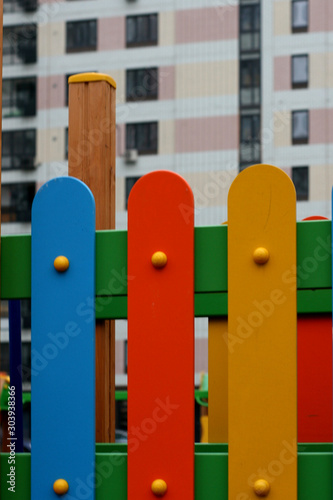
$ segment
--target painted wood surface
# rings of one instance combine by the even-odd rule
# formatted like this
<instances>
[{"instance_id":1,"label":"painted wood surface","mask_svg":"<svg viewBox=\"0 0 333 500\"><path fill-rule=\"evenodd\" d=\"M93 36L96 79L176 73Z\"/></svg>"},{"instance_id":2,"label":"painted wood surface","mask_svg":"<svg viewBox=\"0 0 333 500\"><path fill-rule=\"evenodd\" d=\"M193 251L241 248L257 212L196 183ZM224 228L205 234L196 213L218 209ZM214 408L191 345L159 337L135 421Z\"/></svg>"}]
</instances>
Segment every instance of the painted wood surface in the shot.
<instances>
[{"instance_id":1,"label":"painted wood surface","mask_svg":"<svg viewBox=\"0 0 333 500\"><path fill-rule=\"evenodd\" d=\"M128 439L128 500L143 500L156 498L151 489L154 480L161 479L167 483L167 499L193 500L194 496L194 226L194 214L193 197L190 187L179 175L170 172L160 171L146 175L137 182L131 191L128 208ZM158 268L152 264L152 256L157 252L163 252L167 257L166 266ZM187 217L183 217L185 206Z\"/></svg>"},{"instance_id":2,"label":"painted wood surface","mask_svg":"<svg viewBox=\"0 0 333 500\"><path fill-rule=\"evenodd\" d=\"M298 443L318 443L333 442L332 406L332 315L320 315L299 315L297 324L298 332Z\"/></svg>"},{"instance_id":3,"label":"painted wood surface","mask_svg":"<svg viewBox=\"0 0 333 500\"><path fill-rule=\"evenodd\" d=\"M226 316L220 318L209 318L208 325L208 369L209 391L209 409L208 432L208 443L228 443L228 320Z\"/></svg>"},{"instance_id":4,"label":"painted wood surface","mask_svg":"<svg viewBox=\"0 0 333 500\"><path fill-rule=\"evenodd\" d=\"M115 183L116 131L115 118L116 84L108 75L93 73L72 76L69 80L69 124L68 147L68 170L70 175L83 181L91 190L94 196L96 204L96 229L100 230L115 229ZM96 442L115 442L115 328L114 321L104 320L97 320L96 328ZM113 276L108 273L107 287L97 288L97 295L104 295L111 291L109 286L110 280Z\"/></svg>"},{"instance_id":5,"label":"painted wood surface","mask_svg":"<svg viewBox=\"0 0 333 500\"><path fill-rule=\"evenodd\" d=\"M31 493L32 500L54 500L53 482L63 478L69 483L69 491L61 498L94 500L95 424L95 328L93 315L88 319L80 313L80 305L89 303L95 293L95 209L93 196L88 188L78 179L61 177L44 184L35 197L32 212L32 358L31 365L32 401L31 418L32 422ZM56 271L54 261L59 255L69 259L69 268L63 272Z\"/></svg>"},{"instance_id":6,"label":"painted wood surface","mask_svg":"<svg viewBox=\"0 0 333 500\"><path fill-rule=\"evenodd\" d=\"M228 202L228 221L229 357L228 361L229 383L229 500L253 500L258 498L255 490L270 489L269 498L297 500L297 461L292 451L296 449L297 431L297 376L296 305L296 283L290 283L287 278L296 264L296 199L294 187L289 177L279 169L268 165L257 165L244 170L236 179L230 188Z\"/></svg>"}]
</instances>

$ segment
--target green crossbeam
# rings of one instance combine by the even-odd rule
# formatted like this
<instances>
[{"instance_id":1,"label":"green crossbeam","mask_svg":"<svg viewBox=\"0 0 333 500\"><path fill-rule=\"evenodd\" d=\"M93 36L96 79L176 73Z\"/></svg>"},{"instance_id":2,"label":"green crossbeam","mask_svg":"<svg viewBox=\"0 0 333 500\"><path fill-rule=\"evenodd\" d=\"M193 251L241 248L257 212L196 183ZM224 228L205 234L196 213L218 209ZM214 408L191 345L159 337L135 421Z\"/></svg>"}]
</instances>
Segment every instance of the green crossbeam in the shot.
<instances>
[{"instance_id":1,"label":"green crossbeam","mask_svg":"<svg viewBox=\"0 0 333 500\"><path fill-rule=\"evenodd\" d=\"M283 281L294 287L297 273L298 313L330 313L332 309L331 302L331 221L310 221L297 223L297 269L286 269L281 277ZM195 315L199 317L227 315L227 226L216 226L195 228ZM127 275L127 231L96 231L96 318L127 318L127 281L134 278ZM31 238L28 234L17 236L2 236L1 241L1 299L30 298L31 265ZM81 313L88 315L93 306L88 299L86 303L78 304Z\"/></svg>"}]
</instances>

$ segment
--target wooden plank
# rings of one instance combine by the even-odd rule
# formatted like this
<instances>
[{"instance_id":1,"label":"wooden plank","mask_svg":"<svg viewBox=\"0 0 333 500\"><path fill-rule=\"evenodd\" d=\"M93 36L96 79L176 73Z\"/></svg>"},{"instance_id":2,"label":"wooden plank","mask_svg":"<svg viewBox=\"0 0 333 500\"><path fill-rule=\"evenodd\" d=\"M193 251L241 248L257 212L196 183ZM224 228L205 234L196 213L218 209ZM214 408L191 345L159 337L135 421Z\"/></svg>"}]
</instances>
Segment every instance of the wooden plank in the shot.
<instances>
[{"instance_id":1,"label":"wooden plank","mask_svg":"<svg viewBox=\"0 0 333 500\"><path fill-rule=\"evenodd\" d=\"M74 76L69 78L69 150L68 154L69 174L85 182L91 190L96 201L96 230L115 229L115 158L116 154L115 131L115 112L116 84L109 76L93 73ZM104 320L98 320L96 324L96 442L113 442L115 438L115 330L114 321Z\"/></svg>"},{"instance_id":2,"label":"wooden plank","mask_svg":"<svg viewBox=\"0 0 333 500\"><path fill-rule=\"evenodd\" d=\"M226 316L220 318L209 318L208 327L208 369L209 391L209 409L208 432L208 443L228 443L228 320Z\"/></svg>"},{"instance_id":3,"label":"wooden plank","mask_svg":"<svg viewBox=\"0 0 333 500\"><path fill-rule=\"evenodd\" d=\"M31 381L32 385L31 430L32 447L31 470L31 500L55 500L54 483L60 479L68 483L71 498L82 498L82 490L86 500L94 500L94 483L95 439L95 340L94 317L88 323L78 310L78 305L95 294L95 221L94 198L85 184L75 178L61 177L44 184L35 197L32 213L32 338ZM59 256L69 267L58 268Z\"/></svg>"},{"instance_id":4,"label":"wooden plank","mask_svg":"<svg viewBox=\"0 0 333 500\"><path fill-rule=\"evenodd\" d=\"M285 273L296 266L296 201L295 190L291 180L283 171L268 165L258 165L244 170L234 181L229 191L228 208L228 226L229 350L228 368L229 378L229 500L256 500L260 492L270 492L270 497L297 500L297 460L288 451L296 447L297 439L297 352L296 329L296 288L284 279Z\"/></svg>"},{"instance_id":5,"label":"wooden plank","mask_svg":"<svg viewBox=\"0 0 333 500\"><path fill-rule=\"evenodd\" d=\"M312 297L306 305L303 301L309 292L318 291L331 292L331 261L326 256L331 244L331 222L327 221L297 222L297 244L298 264L301 268L302 280L299 275L298 285L299 295L303 304L300 312L317 311L311 308ZM195 227L195 292L199 294L222 293L227 292L227 253L225 249L227 245L227 227L223 226ZM127 295L127 231L96 231L97 256L96 279L97 293L105 295L104 291L110 289L110 279L111 285L110 295ZM2 236L1 289L1 298L30 298L30 235L25 235ZM295 283L296 269L287 270L285 277L291 284ZM318 309L322 312L331 311L331 299L325 302L325 309L329 303L329 309L322 310ZM320 307L321 298L318 299L316 307ZM312 273L308 265L312 262ZM224 258L218 259L219 254ZM214 265L216 269L214 275Z\"/></svg>"},{"instance_id":6,"label":"wooden plank","mask_svg":"<svg viewBox=\"0 0 333 500\"><path fill-rule=\"evenodd\" d=\"M183 203L194 210L192 192L187 183L175 173L164 171L157 171L141 178L131 190L128 207L128 273L132 278L128 284L128 500L142 500L155 498L152 489L155 480L163 480L167 487L167 498L189 500L194 499L194 237L193 216L185 221L178 207ZM164 263L163 254L167 259L166 266L158 268L153 258L156 252L162 252L160 264Z\"/></svg>"}]
</instances>

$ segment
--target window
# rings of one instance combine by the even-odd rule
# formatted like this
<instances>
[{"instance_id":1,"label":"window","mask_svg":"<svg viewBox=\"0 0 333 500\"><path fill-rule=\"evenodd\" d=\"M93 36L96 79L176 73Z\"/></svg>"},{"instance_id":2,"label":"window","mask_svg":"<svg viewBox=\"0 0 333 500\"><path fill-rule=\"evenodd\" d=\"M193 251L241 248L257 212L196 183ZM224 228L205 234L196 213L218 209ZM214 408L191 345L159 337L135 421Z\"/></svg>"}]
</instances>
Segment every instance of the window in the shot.
<instances>
[{"instance_id":1,"label":"window","mask_svg":"<svg viewBox=\"0 0 333 500\"><path fill-rule=\"evenodd\" d=\"M293 144L307 144L309 139L309 120L308 111L294 111L292 114L292 140Z\"/></svg>"},{"instance_id":2,"label":"window","mask_svg":"<svg viewBox=\"0 0 333 500\"><path fill-rule=\"evenodd\" d=\"M26 12L33 12L37 10L37 0L4 0L3 5L3 9L4 13L17 12L22 11L22 10Z\"/></svg>"},{"instance_id":3,"label":"window","mask_svg":"<svg viewBox=\"0 0 333 500\"><path fill-rule=\"evenodd\" d=\"M125 180L125 207L127 211L128 205L128 200L130 192L136 181L140 179L140 177L127 177Z\"/></svg>"},{"instance_id":4,"label":"window","mask_svg":"<svg viewBox=\"0 0 333 500\"><path fill-rule=\"evenodd\" d=\"M84 21L67 22L66 27L67 36L66 49L67 53L75 52L79 52L90 51L96 50L97 46L97 20L87 20Z\"/></svg>"},{"instance_id":5,"label":"window","mask_svg":"<svg viewBox=\"0 0 333 500\"><path fill-rule=\"evenodd\" d=\"M35 183L17 183L13 184L2 184L1 209L1 223L12 222L31 222L31 209L32 203L35 193Z\"/></svg>"},{"instance_id":6,"label":"window","mask_svg":"<svg viewBox=\"0 0 333 500\"><path fill-rule=\"evenodd\" d=\"M259 3L254 5L246 5L240 7L240 47L241 51L251 51L260 49L260 7Z\"/></svg>"},{"instance_id":7,"label":"window","mask_svg":"<svg viewBox=\"0 0 333 500\"><path fill-rule=\"evenodd\" d=\"M157 45L158 37L158 30L157 13L148 15L130 16L126 18L126 39L127 47L143 46L152 45Z\"/></svg>"},{"instance_id":8,"label":"window","mask_svg":"<svg viewBox=\"0 0 333 500\"><path fill-rule=\"evenodd\" d=\"M37 36L37 32L36 25L25 25L21 26L17 26L5 27L3 31L3 65L23 64L22 63L26 64L35 63L37 59L37 46L36 42Z\"/></svg>"},{"instance_id":9,"label":"window","mask_svg":"<svg viewBox=\"0 0 333 500\"><path fill-rule=\"evenodd\" d=\"M295 186L297 198L297 201L304 201L308 200L309 196L309 168L306 166L302 167L292 167L292 180Z\"/></svg>"},{"instance_id":10,"label":"window","mask_svg":"<svg viewBox=\"0 0 333 500\"><path fill-rule=\"evenodd\" d=\"M157 142L158 126L157 122L147 122L149 123L144 123L126 124L126 150L136 149L139 154L157 154L158 147Z\"/></svg>"},{"instance_id":11,"label":"window","mask_svg":"<svg viewBox=\"0 0 333 500\"><path fill-rule=\"evenodd\" d=\"M240 87L241 85L240 94L241 106L251 106L260 104L260 61L259 57L254 59L248 59L240 61Z\"/></svg>"},{"instance_id":12,"label":"window","mask_svg":"<svg viewBox=\"0 0 333 500\"><path fill-rule=\"evenodd\" d=\"M36 146L36 130L32 129L26 130L6 131L2 133L2 170L13 169L29 169L34 168L35 164Z\"/></svg>"},{"instance_id":13,"label":"window","mask_svg":"<svg viewBox=\"0 0 333 500\"><path fill-rule=\"evenodd\" d=\"M34 116L36 113L36 78L27 78L23 79L3 79L2 114L3 118L10 117L15 117Z\"/></svg>"},{"instance_id":14,"label":"window","mask_svg":"<svg viewBox=\"0 0 333 500\"><path fill-rule=\"evenodd\" d=\"M301 32L306 32L308 28L308 0L292 0L292 30L294 33Z\"/></svg>"},{"instance_id":15,"label":"window","mask_svg":"<svg viewBox=\"0 0 333 500\"><path fill-rule=\"evenodd\" d=\"M252 114L248 115L241 116L241 133L240 156L240 162L243 164L250 164L260 162L260 114Z\"/></svg>"},{"instance_id":16,"label":"window","mask_svg":"<svg viewBox=\"0 0 333 500\"><path fill-rule=\"evenodd\" d=\"M308 88L308 55L298 55L292 57L292 88Z\"/></svg>"},{"instance_id":17,"label":"window","mask_svg":"<svg viewBox=\"0 0 333 500\"><path fill-rule=\"evenodd\" d=\"M126 93L127 101L149 100L158 99L158 68L142 68L144 69L127 70L126 77Z\"/></svg>"}]
</instances>

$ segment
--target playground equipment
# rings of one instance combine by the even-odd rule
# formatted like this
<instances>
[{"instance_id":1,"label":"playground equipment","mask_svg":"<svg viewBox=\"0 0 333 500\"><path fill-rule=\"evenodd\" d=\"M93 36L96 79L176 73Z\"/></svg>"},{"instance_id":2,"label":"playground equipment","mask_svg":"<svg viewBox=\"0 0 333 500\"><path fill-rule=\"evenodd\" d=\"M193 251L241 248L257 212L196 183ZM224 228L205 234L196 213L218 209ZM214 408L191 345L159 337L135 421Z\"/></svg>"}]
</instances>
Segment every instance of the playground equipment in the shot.
<instances>
[{"instance_id":1,"label":"playground equipment","mask_svg":"<svg viewBox=\"0 0 333 500\"><path fill-rule=\"evenodd\" d=\"M172 500L252 500L262 497L293 500L332 500L332 339L328 334L332 309L331 244L331 222L325 220L296 223L294 188L288 176L274 166L260 165L245 170L235 180L229 192L228 225L194 228L194 203L190 187L179 175L164 171L147 174L136 183L130 195L128 210L128 231L95 231L94 198L85 184L71 177L55 179L45 184L35 196L32 218L32 236L3 237L1 265L2 299L32 298L32 454L16 454L14 474L10 467L10 454L1 454L1 498L22 500L80 499L146 500L161 497ZM128 444L95 443L95 378L94 319L128 318ZM209 362L215 356L209 367L209 444L194 445L194 316L209 317ZM313 349L300 331L298 343L302 350L298 370L314 372L313 387L304 388L304 377L299 379L297 400L297 312L305 322L309 318L323 337ZM324 379L317 380L318 356L327 366ZM15 483L15 490L8 491L7 477ZM101 83L89 80L85 85Z\"/></svg>"}]
</instances>

